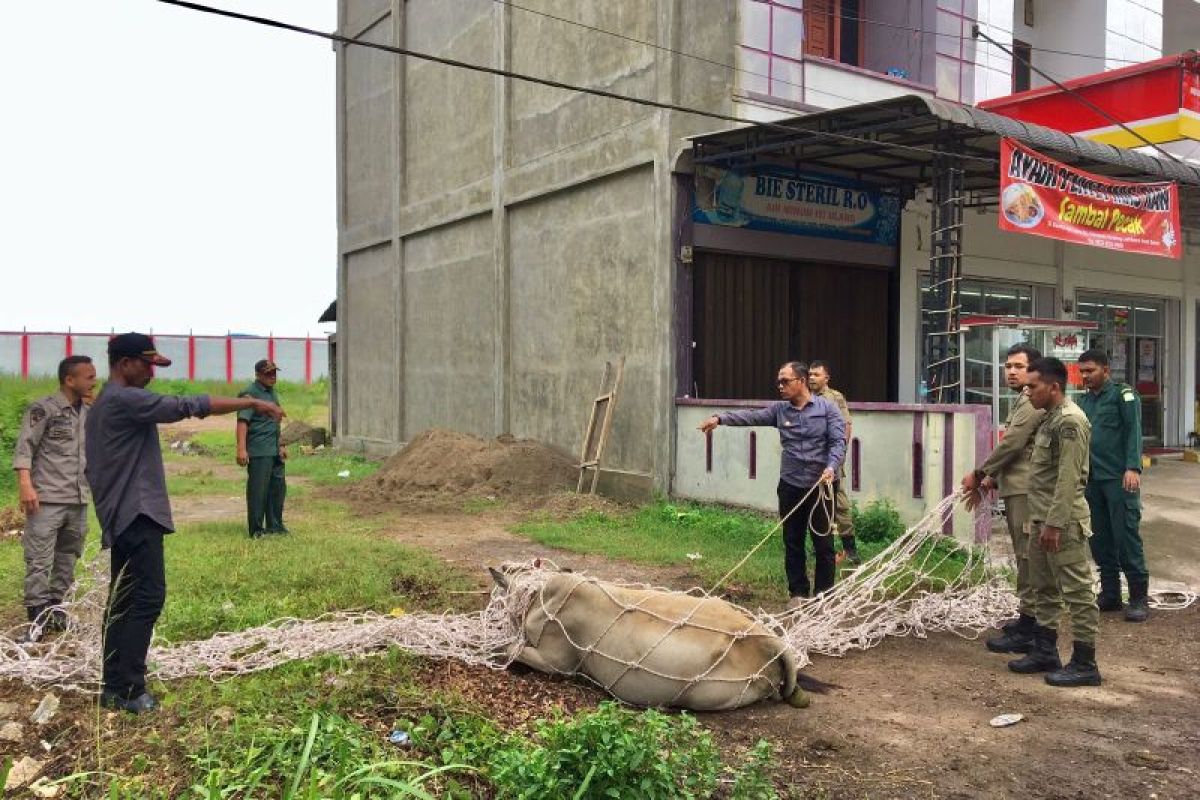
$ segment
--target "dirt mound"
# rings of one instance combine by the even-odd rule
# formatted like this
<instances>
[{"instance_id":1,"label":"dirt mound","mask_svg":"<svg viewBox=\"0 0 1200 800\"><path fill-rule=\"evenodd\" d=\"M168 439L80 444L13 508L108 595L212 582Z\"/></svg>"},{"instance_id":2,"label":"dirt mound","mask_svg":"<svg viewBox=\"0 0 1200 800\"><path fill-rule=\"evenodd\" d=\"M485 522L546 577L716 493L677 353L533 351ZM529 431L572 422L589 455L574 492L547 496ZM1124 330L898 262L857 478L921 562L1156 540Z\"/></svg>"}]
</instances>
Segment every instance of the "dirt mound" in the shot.
<instances>
[{"instance_id":1,"label":"dirt mound","mask_svg":"<svg viewBox=\"0 0 1200 800\"><path fill-rule=\"evenodd\" d=\"M328 434L325 428L314 427L300 421L293 421L284 426L280 434L280 443L285 446L297 443L312 446L324 445L328 443Z\"/></svg>"},{"instance_id":2,"label":"dirt mound","mask_svg":"<svg viewBox=\"0 0 1200 800\"><path fill-rule=\"evenodd\" d=\"M0 538L12 535L14 535L25 527L25 515L19 507L15 506L9 507L0 507Z\"/></svg>"},{"instance_id":3,"label":"dirt mound","mask_svg":"<svg viewBox=\"0 0 1200 800\"><path fill-rule=\"evenodd\" d=\"M578 473L572 457L560 450L535 441L503 436L493 440L486 440L467 434L441 429L431 429L417 436L401 451L390 458L378 472L350 488L350 495L355 499L368 502L407 503L417 500L437 501L465 497L482 497L501 500L519 500L551 494L575 485Z\"/></svg>"}]
</instances>

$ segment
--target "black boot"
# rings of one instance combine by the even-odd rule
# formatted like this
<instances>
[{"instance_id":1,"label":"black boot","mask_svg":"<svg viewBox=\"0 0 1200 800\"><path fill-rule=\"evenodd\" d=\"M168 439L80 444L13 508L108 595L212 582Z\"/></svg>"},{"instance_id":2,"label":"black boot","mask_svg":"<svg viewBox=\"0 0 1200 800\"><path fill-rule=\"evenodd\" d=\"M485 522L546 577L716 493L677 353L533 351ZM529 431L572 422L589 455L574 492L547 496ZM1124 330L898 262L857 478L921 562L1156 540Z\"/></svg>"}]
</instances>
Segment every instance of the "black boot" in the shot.
<instances>
[{"instance_id":1,"label":"black boot","mask_svg":"<svg viewBox=\"0 0 1200 800\"><path fill-rule=\"evenodd\" d=\"M1031 616L1022 613L1016 621L1003 627L1004 634L998 637L989 638L986 642L986 646L989 651L999 653L1029 653L1033 646L1036 619Z\"/></svg>"},{"instance_id":2,"label":"black boot","mask_svg":"<svg viewBox=\"0 0 1200 800\"><path fill-rule=\"evenodd\" d=\"M1101 576L1101 589L1097 597L1097 604L1100 612L1119 611L1123 609L1120 575L1110 578L1105 576Z\"/></svg>"},{"instance_id":3,"label":"black boot","mask_svg":"<svg viewBox=\"0 0 1200 800\"><path fill-rule=\"evenodd\" d=\"M1097 686L1101 685L1101 677L1095 659L1095 645L1075 642L1071 660L1066 666L1045 675L1045 682L1050 685L1060 687Z\"/></svg>"},{"instance_id":4,"label":"black boot","mask_svg":"<svg viewBox=\"0 0 1200 800\"><path fill-rule=\"evenodd\" d=\"M1033 634L1033 646L1029 653L1022 658L1008 662L1008 667L1011 671L1022 674L1031 674L1039 672L1048 672L1060 669L1061 665L1057 647L1057 630L1036 624Z\"/></svg>"},{"instance_id":5,"label":"black boot","mask_svg":"<svg viewBox=\"0 0 1200 800\"><path fill-rule=\"evenodd\" d=\"M1147 620L1149 615L1148 594L1148 579L1129 580L1129 587L1130 595L1128 605L1125 611L1124 618L1126 622L1143 622Z\"/></svg>"},{"instance_id":6,"label":"black boot","mask_svg":"<svg viewBox=\"0 0 1200 800\"><path fill-rule=\"evenodd\" d=\"M35 606L31 607L26 607L29 624L28 628L22 640L25 643L35 643L40 641L45 632L45 620L43 620L43 624L39 626L35 622L44 611L47 606Z\"/></svg>"}]
</instances>

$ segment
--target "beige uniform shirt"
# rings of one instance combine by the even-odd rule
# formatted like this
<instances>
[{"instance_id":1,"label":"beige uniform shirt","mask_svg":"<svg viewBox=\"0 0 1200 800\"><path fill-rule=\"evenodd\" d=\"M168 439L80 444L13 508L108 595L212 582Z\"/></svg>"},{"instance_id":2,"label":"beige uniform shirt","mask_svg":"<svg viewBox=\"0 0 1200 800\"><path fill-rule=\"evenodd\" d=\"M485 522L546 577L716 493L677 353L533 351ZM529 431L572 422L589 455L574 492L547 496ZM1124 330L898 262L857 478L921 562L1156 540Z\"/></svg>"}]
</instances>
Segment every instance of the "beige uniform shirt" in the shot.
<instances>
[{"instance_id":1,"label":"beige uniform shirt","mask_svg":"<svg viewBox=\"0 0 1200 800\"><path fill-rule=\"evenodd\" d=\"M818 395L824 397L835 403L842 417L846 424L848 433L851 420L851 414L846 400L843 394L839 391L828 386Z\"/></svg>"},{"instance_id":2,"label":"beige uniform shirt","mask_svg":"<svg viewBox=\"0 0 1200 800\"><path fill-rule=\"evenodd\" d=\"M851 425L852 419L848 404L843 394L839 391L827 385L824 390L816 394L829 400L835 404L845 423L847 442L849 446ZM845 476L846 464L850 456L849 449L847 449L845 457L838 471L839 476Z\"/></svg>"},{"instance_id":3,"label":"beige uniform shirt","mask_svg":"<svg viewBox=\"0 0 1200 800\"><path fill-rule=\"evenodd\" d=\"M86 459L84 445L84 424L89 410L83 402L74 407L61 391L30 404L24 415L13 455L13 469L30 469L32 482L41 503L84 504L90 500L90 492L85 476Z\"/></svg>"},{"instance_id":4,"label":"beige uniform shirt","mask_svg":"<svg viewBox=\"0 0 1200 800\"><path fill-rule=\"evenodd\" d=\"M995 479L1000 497L1028 494L1030 467L1029 461L1033 450L1035 433L1045 416L1045 410L1035 409L1028 399L1027 392L1023 390L1011 407L1005 426L1005 434L979 470Z\"/></svg>"},{"instance_id":5,"label":"beige uniform shirt","mask_svg":"<svg viewBox=\"0 0 1200 800\"><path fill-rule=\"evenodd\" d=\"M1031 519L1052 527L1065 528L1072 523L1081 523L1085 534L1090 535L1090 514L1084 493L1088 477L1091 427L1084 412L1072 401L1068 399L1060 406L1048 411L1034 438L1028 496Z\"/></svg>"}]
</instances>

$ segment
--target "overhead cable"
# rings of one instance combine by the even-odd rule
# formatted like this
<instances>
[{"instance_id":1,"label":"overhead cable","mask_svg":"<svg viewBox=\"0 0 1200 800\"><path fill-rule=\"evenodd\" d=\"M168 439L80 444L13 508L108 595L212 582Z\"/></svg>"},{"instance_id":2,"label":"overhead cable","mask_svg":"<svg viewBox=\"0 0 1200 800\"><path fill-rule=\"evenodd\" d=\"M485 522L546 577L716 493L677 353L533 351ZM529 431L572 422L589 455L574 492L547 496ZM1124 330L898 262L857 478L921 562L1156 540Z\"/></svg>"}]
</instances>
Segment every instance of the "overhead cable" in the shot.
<instances>
[{"instance_id":1,"label":"overhead cable","mask_svg":"<svg viewBox=\"0 0 1200 800\"><path fill-rule=\"evenodd\" d=\"M998 164L997 158L925 148L824 131L815 131L774 122L767 122L660 101L623 95L615 92L520 73L505 69L466 62L400 47L357 39L304 27L274 19L232 11L183 0L157 0L161 3L199 12L238 20L315 37L345 45L369 48L443 65L605 98L644 106L746 125L754 125L809 138L848 142L893 150L898 150L941 158L950 158L989 164Z\"/></svg>"}]
</instances>

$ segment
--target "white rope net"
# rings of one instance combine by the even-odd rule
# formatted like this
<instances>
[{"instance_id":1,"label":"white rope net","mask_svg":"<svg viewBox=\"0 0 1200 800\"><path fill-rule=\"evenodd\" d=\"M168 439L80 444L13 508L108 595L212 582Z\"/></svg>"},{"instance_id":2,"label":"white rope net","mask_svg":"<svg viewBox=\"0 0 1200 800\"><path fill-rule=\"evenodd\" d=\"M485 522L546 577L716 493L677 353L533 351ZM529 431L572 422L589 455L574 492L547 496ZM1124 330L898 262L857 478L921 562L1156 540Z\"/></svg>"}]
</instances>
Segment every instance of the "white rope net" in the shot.
<instances>
[{"instance_id":1,"label":"white rope net","mask_svg":"<svg viewBox=\"0 0 1200 800\"><path fill-rule=\"evenodd\" d=\"M283 619L242 631L219 633L208 639L173 644L157 639L148 659L152 676L164 680L207 675L211 679L247 674L327 653L351 658L395 647L416 654L503 670L549 631L573 651L570 662L537 665L540 669L585 677L621 699L643 705L680 705L697 708L735 707L785 689L779 661L793 670L809 664L813 653L836 656L873 647L889 636L924 636L940 630L971 639L1015 614L1017 606L1007 570L982 547L965 545L942 533L962 497L949 496L875 557L848 573L829 591L782 613L750 611L697 588L684 593L638 584L615 584L536 563L522 566L508 589L496 588L482 612L389 615L372 612L336 612L311 620ZM108 586L106 559L98 556L58 610L65 614L66 630L31 643L27 624L0 635L0 678L67 690L98 691L101 660L101 627ZM1152 589L1152 606L1163 609L1187 608L1197 596L1185 586ZM680 666L681 637L696 634L710 637L710 655ZM585 625L569 601L591 592ZM37 633L49 619L50 610L32 625ZM554 586L565 577L572 579L565 594ZM733 624L716 613L719 608L736 615ZM744 649L754 646L756 655L747 661Z\"/></svg>"}]
</instances>

